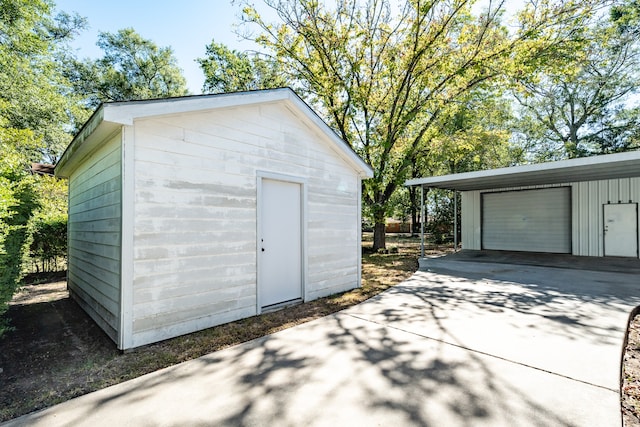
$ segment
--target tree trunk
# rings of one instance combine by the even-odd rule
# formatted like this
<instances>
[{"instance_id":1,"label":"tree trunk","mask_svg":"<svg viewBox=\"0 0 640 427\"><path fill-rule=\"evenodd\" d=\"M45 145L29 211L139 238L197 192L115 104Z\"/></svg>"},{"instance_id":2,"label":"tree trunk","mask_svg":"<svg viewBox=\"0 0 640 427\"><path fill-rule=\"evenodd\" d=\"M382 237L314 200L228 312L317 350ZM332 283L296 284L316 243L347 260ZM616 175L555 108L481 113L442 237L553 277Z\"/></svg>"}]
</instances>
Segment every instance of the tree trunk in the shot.
<instances>
[{"instance_id":1,"label":"tree trunk","mask_svg":"<svg viewBox=\"0 0 640 427\"><path fill-rule=\"evenodd\" d=\"M409 187L410 206L411 218L411 236L414 237L418 235L420 226L419 221L419 210L417 198L417 187Z\"/></svg>"},{"instance_id":2,"label":"tree trunk","mask_svg":"<svg viewBox=\"0 0 640 427\"><path fill-rule=\"evenodd\" d=\"M386 237L385 222L383 218L380 222L377 218L374 226L373 247L374 252L380 249L386 249Z\"/></svg>"}]
</instances>

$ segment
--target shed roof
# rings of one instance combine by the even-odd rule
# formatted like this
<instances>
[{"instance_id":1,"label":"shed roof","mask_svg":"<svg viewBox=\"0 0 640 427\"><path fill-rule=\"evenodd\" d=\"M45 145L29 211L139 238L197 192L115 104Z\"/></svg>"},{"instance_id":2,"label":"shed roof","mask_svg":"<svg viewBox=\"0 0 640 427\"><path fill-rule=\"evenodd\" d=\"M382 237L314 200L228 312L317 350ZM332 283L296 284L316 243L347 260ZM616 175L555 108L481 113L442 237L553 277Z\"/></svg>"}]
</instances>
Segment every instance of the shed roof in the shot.
<instances>
[{"instance_id":1,"label":"shed roof","mask_svg":"<svg viewBox=\"0 0 640 427\"><path fill-rule=\"evenodd\" d=\"M136 119L159 116L210 110L248 105L275 103L284 103L295 115L308 124L315 127L325 138L334 150L363 177L369 178L373 176L373 169L356 154L354 150L344 141L290 88L273 89L208 95L198 95L148 100L102 103L71 142L61 157L55 169L56 176L67 177L77 164L94 151L104 139L112 135L126 125L133 125Z\"/></svg>"},{"instance_id":2,"label":"shed roof","mask_svg":"<svg viewBox=\"0 0 640 427\"><path fill-rule=\"evenodd\" d=\"M52 176L54 175L54 171L55 165L39 163L33 163L31 164L31 168L30 170L32 174L43 175L48 175Z\"/></svg>"},{"instance_id":3,"label":"shed roof","mask_svg":"<svg viewBox=\"0 0 640 427\"><path fill-rule=\"evenodd\" d=\"M465 191L552 184L635 177L640 177L640 151L626 152L535 164L517 166L472 172L412 179L405 182L406 186L420 186Z\"/></svg>"}]
</instances>

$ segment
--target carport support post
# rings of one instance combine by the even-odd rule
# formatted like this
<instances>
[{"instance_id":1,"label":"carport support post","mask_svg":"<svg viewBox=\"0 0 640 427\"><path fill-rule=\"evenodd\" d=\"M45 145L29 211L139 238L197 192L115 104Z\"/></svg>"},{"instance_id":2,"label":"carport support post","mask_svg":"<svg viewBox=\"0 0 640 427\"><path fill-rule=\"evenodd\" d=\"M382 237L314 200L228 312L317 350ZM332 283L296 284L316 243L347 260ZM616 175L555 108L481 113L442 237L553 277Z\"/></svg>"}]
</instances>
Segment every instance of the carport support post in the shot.
<instances>
[{"instance_id":1,"label":"carport support post","mask_svg":"<svg viewBox=\"0 0 640 427\"><path fill-rule=\"evenodd\" d=\"M425 210L424 197L425 199L424 190L424 186L421 185L421 199L420 212L421 244L421 258L424 258L425 254L424 241L424 230L425 214Z\"/></svg>"},{"instance_id":2,"label":"carport support post","mask_svg":"<svg viewBox=\"0 0 640 427\"><path fill-rule=\"evenodd\" d=\"M457 192L458 191L454 190L454 252L457 252L458 246L458 239L457 230L458 226L457 221L457 211L458 213L457 204Z\"/></svg>"}]
</instances>

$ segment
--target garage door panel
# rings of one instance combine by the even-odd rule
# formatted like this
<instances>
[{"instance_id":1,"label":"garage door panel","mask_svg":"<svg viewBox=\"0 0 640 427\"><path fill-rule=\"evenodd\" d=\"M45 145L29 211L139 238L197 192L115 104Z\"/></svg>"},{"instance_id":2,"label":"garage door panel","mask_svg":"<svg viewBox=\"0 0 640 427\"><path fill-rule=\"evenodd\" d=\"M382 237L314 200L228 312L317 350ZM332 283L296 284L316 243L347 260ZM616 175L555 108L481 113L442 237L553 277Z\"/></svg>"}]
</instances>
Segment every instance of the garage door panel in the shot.
<instances>
[{"instance_id":1,"label":"garage door panel","mask_svg":"<svg viewBox=\"0 0 640 427\"><path fill-rule=\"evenodd\" d=\"M492 193L482 193L482 248L486 249L562 253L571 253L571 220L570 187L560 187L558 188Z\"/></svg>"}]
</instances>

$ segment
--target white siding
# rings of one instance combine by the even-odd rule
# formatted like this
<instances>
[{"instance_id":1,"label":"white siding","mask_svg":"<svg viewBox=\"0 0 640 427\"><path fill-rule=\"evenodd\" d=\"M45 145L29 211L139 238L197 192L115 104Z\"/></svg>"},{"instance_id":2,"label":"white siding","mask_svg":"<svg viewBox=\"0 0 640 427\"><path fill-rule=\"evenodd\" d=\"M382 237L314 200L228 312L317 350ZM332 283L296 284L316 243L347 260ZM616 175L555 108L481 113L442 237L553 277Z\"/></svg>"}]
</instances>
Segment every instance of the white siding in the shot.
<instances>
[{"instance_id":1,"label":"white siding","mask_svg":"<svg viewBox=\"0 0 640 427\"><path fill-rule=\"evenodd\" d=\"M539 186L512 188L507 188L491 191L502 191L565 186L572 186L572 200L571 204L572 216L572 254L583 256L603 256L603 205L609 203L630 203L640 202L640 177L631 178L571 183L564 183L551 186ZM481 209L480 196L483 191L468 191L462 193L463 204L462 215L462 241L464 249L481 249L480 243L481 229L477 226Z\"/></svg>"},{"instance_id":2,"label":"white siding","mask_svg":"<svg viewBox=\"0 0 640 427\"><path fill-rule=\"evenodd\" d=\"M68 283L69 289L74 298L105 331L114 341L118 342L120 289L120 267L121 167L121 155L120 140L119 136L108 141L87 159L74 171L69 180L69 252Z\"/></svg>"},{"instance_id":3,"label":"white siding","mask_svg":"<svg viewBox=\"0 0 640 427\"><path fill-rule=\"evenodd\" d=\"M133 307L133 346L140 345L256 314L256 201L258 172L270 172L304 179L307 193L306 220L306 272L305 295L310 300L358 286L359 179L355 171L324 143L319 135L284 106L270 104L140 120L135 123L135 211Z\"/></svg>"}]
</instances>

